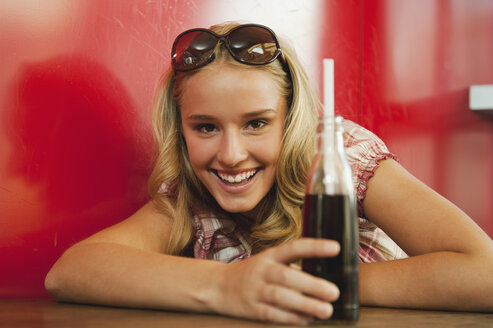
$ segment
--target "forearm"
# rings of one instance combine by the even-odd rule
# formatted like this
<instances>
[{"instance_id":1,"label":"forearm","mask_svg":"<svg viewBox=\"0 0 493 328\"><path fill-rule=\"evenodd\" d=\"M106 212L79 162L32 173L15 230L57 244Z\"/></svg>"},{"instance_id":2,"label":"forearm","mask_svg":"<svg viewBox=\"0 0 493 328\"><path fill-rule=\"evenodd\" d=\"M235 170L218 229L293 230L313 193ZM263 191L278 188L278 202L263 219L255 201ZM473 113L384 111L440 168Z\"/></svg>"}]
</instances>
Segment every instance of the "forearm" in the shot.
<instances>
[{"instance_id":1,"label":"forearm","mask_svg":"<svg viewBox=\"0 0 493 328\"><path fill-rule=\"evenodd\" d=\"M46 283L47 288L58 300L117 306L205 312L211 311L207 301L207 296L214 287L214 271L225 264L217 262L185 258L144 251L135 248L109 243L89 243L75 246L64 254L55 265L47 276Z\"/></svg>"},{"instance_id":2,"label":"forearm","mask_svg":"<svg viewBox=\"0 0 493 328\"><path fill-rule=\"evenodd\" d=\"M493 282L492 259L487 257L482 258L478 256L474 257L466 254L450 252L437 252L394 261L382 262L360 265L360 286L361 304L368 305L410 308L474 311L493 311Z\"/></svg>"}]
</instances>

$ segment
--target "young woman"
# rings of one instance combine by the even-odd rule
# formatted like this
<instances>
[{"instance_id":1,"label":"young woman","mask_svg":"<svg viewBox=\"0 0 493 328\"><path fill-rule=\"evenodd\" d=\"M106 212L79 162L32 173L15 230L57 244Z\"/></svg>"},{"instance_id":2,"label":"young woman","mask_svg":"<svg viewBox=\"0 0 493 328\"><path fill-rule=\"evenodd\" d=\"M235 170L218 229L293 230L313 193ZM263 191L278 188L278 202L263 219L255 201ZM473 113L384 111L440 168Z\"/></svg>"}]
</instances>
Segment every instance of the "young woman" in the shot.
<instances>
[{"instance_id":1,"label":"young woman","mask_svg":"<svg viewBox=\"0 0 493 328\"><path fill-rule=\"evenodd\" d=\"M68 249L46 276L46 287L58 300L133 307L206 312L283 323L306 323L316 318L323 319L332 316L331 303L338 298L339 291L331 282L308 275L292 264L304 258L336 256L340 247L335 241L301 238L301 213L308 171L315 147L315 133L320 106L293 51L280 44L275 34L266 26L228 24L205 29L189 30L178 36L172 49L172 68L163 78L156 97L154 128L158 149L158 157L150 181L152 200L129 218L92 236ZM358 201L360 233L360 296L362 305L458 310L493 311L493 242L467 215L405 171L376 136L354 123L346 122L346 144Z\"/></svg>"}]
</instances>

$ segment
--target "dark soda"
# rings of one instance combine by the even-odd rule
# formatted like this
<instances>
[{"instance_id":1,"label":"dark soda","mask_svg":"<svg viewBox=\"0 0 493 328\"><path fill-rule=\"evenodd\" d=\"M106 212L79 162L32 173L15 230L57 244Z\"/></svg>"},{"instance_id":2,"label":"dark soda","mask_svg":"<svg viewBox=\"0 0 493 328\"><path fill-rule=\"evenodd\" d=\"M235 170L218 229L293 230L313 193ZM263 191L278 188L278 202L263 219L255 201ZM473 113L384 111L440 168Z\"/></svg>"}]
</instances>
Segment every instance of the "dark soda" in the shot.
<instances>
[{"instance_id":1,"label":"dark soda","mask_svg":"<svg viewBox=\"0 0 493 328\"><path fill-rule=\"evenodd\" d=\"M305 199L303 217L304 222L303 235L307 237L330 239L338 241L341 246L341 252L334 258L315 258L303 259L302 264L304 271L310 274L330 281L337 285L340 291L340 298L333 304L334 312L329 321L338 321L353 322L358 320L359 312L359 297L358 278L359 274L358 263L358 249L357 232L357 221L354 207L351 203L351 197L346 195L319 195L306 194Z\"/></svg>"}]
</instances>

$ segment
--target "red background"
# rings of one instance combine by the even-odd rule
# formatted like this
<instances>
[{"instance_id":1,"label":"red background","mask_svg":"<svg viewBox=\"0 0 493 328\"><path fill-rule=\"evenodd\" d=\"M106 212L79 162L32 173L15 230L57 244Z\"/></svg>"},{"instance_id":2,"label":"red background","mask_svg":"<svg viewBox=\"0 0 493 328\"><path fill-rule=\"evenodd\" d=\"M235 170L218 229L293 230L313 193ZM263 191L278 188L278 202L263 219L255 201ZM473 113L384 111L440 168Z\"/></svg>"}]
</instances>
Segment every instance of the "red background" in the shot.
<instances>
[{"instance_id":1,"label":"red background","mask_svg":"<svg viewBox=\"0 0 493 328\"><path fill-rule=\"evenodd\" d=\"M187 28L209 25L228 20L243 20L267 24L294 43L316 87L321 90L321 58L335 58L335 111L375 131L401 159L402 164L412 173L463 209L493 237L493 115L473 113L468 108L468 86L474 84L493 84L493 2L486 0L412 0L402 1L382 0L232 1L228 0L186 1L52 0L49 7L35 0L7 0L0 3L0 264L0 297L44 297L43 279L49 268L67 247L98 230L126 218L147 200L146 181L152 162L149 107L153 89L163 69L169 65L169 50L175 35Z\"/></svg>"}]
</instances>

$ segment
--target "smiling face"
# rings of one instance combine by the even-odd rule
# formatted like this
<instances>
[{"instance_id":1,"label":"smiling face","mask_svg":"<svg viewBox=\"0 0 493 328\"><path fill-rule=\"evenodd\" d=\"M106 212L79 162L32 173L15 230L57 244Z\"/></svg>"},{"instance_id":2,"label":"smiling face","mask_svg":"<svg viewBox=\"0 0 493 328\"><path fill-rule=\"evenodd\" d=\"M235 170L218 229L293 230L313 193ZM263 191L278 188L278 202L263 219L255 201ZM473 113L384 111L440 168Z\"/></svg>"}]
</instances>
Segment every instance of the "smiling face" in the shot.
<instances>
[{"instance_id":1,"label":"smiling face","mask_svg":"<svg viewBox=\"0 0 493 328\"><path fill-rule=\"evenodd\" d=\"M286 113L286 100L281 94L278 86L269 72L261 70L227 64L213 64L184 80L180 104L180 111L183 131L192 168L199 179L225 211L233 213L245 213L253 210L270 190L275 180L275 170L280 151Z\"/></svg>"}]
</instances>

